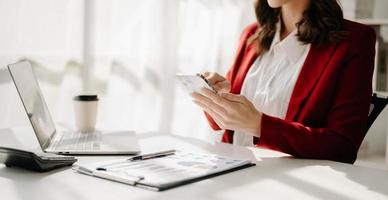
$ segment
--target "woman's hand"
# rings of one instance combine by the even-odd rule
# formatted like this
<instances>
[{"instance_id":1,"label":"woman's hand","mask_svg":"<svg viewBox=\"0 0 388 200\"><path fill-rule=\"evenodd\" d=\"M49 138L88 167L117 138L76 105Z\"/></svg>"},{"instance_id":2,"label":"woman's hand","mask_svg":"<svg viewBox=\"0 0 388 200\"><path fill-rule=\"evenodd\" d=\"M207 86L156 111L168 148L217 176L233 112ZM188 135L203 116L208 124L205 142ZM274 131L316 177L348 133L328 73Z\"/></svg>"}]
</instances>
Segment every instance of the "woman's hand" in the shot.
<instances>
[{"instance_id":1,"label":"woman's hand","mask_svg":"<svg viewBox=\"0 0 388 200\"><path fill-rule=\"evenodd\" d=\"M224 77L218 74L219 73L207 72L202 73L202 74L208 81L218 93L229 93L231 88L231 86L230 81L229 81Z\"/></svg>"},{"instance_id":2,"label":"woman's hand","mask_svg":"<svg viewBox=\"0 0 388 200\"><path fill-rule=\"evenodd\" d=\"M237 131L251 134L259 137L260 135L261 120L262 114L261 112L257 111L253 104L245 97L241 95L237 95L229 93L222 93L218 95L210 90L203 88L200 93L194 92L192 95L193 101L198 105L213 118L220 128L225 129Z\"/></svg>"}]
</instances>

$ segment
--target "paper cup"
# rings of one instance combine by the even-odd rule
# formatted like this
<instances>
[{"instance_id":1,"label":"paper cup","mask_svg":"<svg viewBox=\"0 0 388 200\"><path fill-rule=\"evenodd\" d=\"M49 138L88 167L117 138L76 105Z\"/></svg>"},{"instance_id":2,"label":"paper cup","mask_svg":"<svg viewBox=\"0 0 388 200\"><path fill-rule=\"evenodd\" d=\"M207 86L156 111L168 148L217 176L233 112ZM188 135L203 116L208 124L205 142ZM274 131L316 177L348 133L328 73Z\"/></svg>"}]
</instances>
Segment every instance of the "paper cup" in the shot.
<instances>
[{"instance_id":1,"label":"paper cup","mask_svg":"<svg viewBox=\"0 0 388 200\"><path fill-rule=\"evenodd\" d=\"M74 108L75 124L78 131L85 133L94 132L97 118L98 106L98 96L96 95L78 95L73 98Z\"/></svg>"}]
</instances>

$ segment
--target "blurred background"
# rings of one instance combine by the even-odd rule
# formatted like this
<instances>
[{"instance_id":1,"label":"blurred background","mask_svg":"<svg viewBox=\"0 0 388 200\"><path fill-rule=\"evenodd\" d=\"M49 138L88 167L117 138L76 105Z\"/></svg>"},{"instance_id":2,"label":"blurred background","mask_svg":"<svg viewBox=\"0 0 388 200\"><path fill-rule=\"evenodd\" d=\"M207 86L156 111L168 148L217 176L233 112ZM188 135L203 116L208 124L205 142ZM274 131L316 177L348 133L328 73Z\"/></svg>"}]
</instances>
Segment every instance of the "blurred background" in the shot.
<instances>
[{"instance_id":1,"label":"blurred background","mask_svg":"<svg viewBox=\"0 0 388 200\"><path fill-rule=\"evenodd\" d=\"M7 64L27 59L32 63L54 120L61 126L73 128L72 96L83 93L97 93L101 100L97 126L101 129L136 130L140 133L150 131L159 131L211 141L220 141L220 133L216 133L209 128L201 110L194 105L187 94L174 80L175 73L195 73L203 71L216 71L224 75L232 63L240 34L244 27L255 21L252 0L111 0L0 0L0 97L0 128L29 125L21 104L9 78L3 76ZM374 89L383 92L387 91L388 25L388 0L341 0L346 18L372 25L377 31L379 40L377 50ZM377 168L388 169L388 158L385 162L387 147L387 126L388 114L385 110L370 131L360 150L357 164Z\"/></svg>"}]
</instances>

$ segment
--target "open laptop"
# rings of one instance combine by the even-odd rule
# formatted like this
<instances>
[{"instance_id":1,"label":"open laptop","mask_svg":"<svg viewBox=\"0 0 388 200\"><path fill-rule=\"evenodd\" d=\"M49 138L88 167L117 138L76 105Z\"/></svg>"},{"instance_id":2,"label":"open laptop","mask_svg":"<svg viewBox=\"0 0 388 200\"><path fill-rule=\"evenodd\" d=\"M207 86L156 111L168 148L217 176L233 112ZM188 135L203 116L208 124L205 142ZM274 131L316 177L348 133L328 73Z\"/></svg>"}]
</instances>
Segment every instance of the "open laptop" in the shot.
<instances>
[{"instance_id":1,"label":"open laptop","mask_svg":"<svg viewBox=\"0 0 388 200\"><path fill-rule=\"evenodd\" d=\"M8 69L10 73L24 107L41 147L43 151L48 152L62 154L136 154L140 152L135 132L128 131L107 133L102 133L98 131L91 133L83 133L75 131L69 131L65 132L57 131L42 94L34 72L29 62L21 62L8 65Z\"/></svg>"}]
</instances>

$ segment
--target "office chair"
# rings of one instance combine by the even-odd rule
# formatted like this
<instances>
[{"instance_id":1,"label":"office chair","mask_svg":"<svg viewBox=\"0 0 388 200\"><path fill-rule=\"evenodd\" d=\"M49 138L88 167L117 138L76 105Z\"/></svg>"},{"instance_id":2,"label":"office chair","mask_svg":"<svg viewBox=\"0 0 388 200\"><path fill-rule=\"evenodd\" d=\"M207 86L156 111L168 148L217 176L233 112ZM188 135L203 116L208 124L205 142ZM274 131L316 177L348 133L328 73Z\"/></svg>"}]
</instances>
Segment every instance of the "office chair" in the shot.
<instances>
[{"instance_id":1,"label":"office chair","mask_svg":"<svg viewBox=\"0 0 388 200\"><path fill-rule=\"evenodd\" d=\"M367 131L368 131L378 116L383 110L388 103L388 97L378 97L376 93L373 93L371 101L370 108L367 121Z\"/></svg>"}]
</instances>

